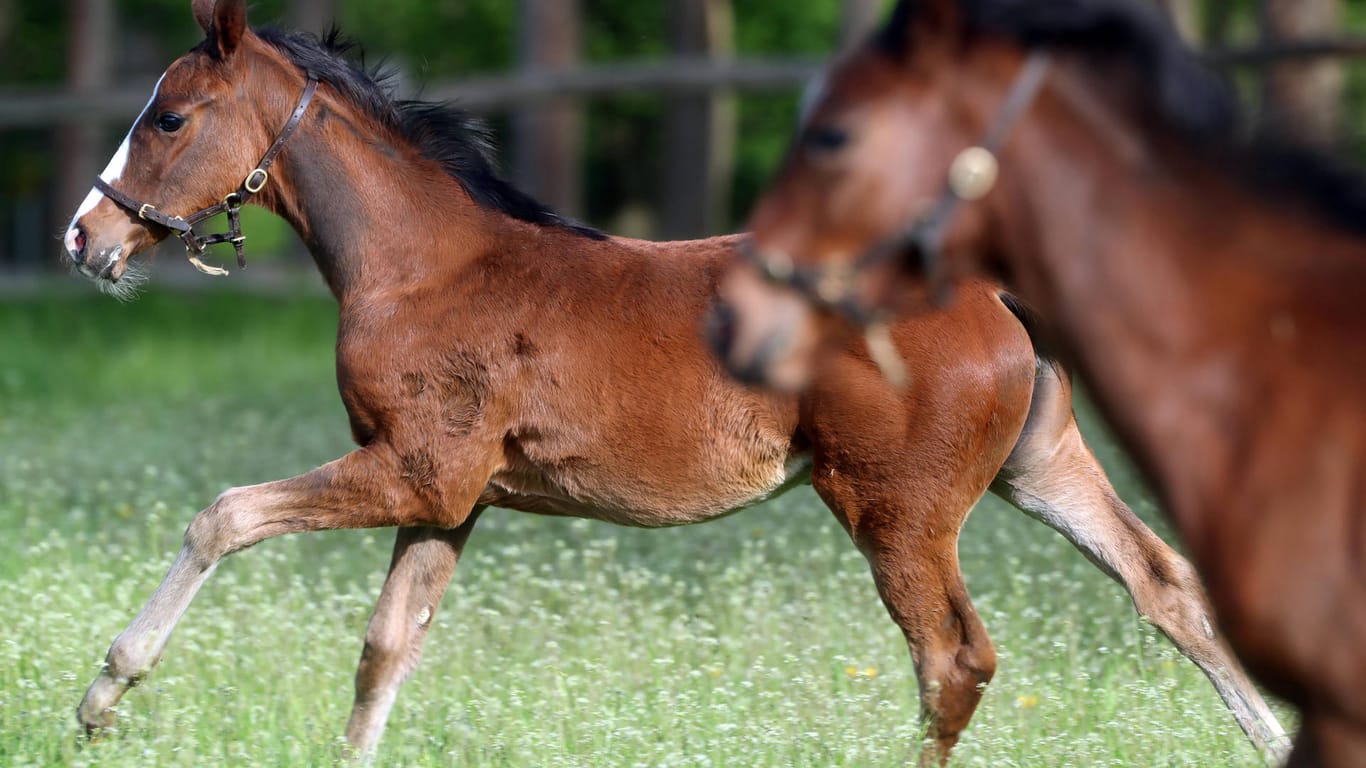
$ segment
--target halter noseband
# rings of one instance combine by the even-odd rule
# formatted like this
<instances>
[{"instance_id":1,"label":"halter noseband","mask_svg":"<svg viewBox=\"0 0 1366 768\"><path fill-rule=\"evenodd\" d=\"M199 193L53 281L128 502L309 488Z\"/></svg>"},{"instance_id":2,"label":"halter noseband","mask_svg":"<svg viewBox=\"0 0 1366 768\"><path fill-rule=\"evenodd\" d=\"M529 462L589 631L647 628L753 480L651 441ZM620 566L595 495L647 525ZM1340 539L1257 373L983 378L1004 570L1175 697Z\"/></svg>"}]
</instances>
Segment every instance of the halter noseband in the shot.
<instances>
[{"instance_id":1,"label":"halter noseband","mask_svg":"<svg viewBox=\"0 0 1366 768\"><path fill-rule=\"evenodd\" d=\"M812 304L840 315L858 326L880 328L882 323L878 312L861 301L855 294L854 283L858 274L910 251L909 259L918 257L925 271L933 277L938 268L940 251L952 217L963 203L983 199L994 187L999 175L998 154L1015 126L1037 96L1046 78L1050 62L1047 52L1034 52L1027 59L981 142L961 152L951 165L945 190L925 214L889 238L875 244L852 261L811 267L797 266L787 254L779 252L762 252L747 243L741 247L741 253L769 282L791 288L801 294Z\"/></svg>"},{"instance_id":2,"label":"halter noseband","mask_svg":"<svg viewBox=\"0 0 1366 768\"><path fill-rule=\"evenodd\" d=\"M245 267L244 243L245 237L241 231L240 210L245 203L264 188L269 179L269 169L286 142L298 128L319 85L318 79L310 74L300 99L288 121L256 166L244 179L237 190L229 193L217 204L194 212L184 217L168 215L149 203L142 202L116 189L101 178L96 178L95 187L121 207L135 214L141 219L172 230L186 246L188 259L195 267L206 274L221 276L228 274L227 270L205 264L199 259L209 246L230 242L235 250L239 268ZM228 231L216 234L202 235L195 231L194 226L223 213L228 215Z\"/></svg>"}]
</instances>

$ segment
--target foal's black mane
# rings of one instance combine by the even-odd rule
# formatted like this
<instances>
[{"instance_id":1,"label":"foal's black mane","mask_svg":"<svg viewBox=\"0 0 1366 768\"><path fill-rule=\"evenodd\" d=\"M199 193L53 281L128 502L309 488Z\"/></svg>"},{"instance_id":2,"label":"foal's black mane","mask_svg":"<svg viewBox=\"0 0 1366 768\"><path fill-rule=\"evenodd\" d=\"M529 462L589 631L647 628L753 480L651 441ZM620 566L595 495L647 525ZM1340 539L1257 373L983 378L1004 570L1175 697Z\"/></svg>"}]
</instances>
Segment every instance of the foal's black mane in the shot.
<instances>
[{"instance_id":1,"label":"foal's black mane","mask_svg":"<svg viewBox=\"0 0 1366 768\"><path fill-rule=\"evenodd\" d=\"M590 239L603 240L605 234L561 216L499 176L491 133L483 121L449 104L393 98L392 73L351 62L353 54L362 59L358 47L334 29L322 38L309 34L261 28L256 34L300 67L333 87L356 105L413 144L425 156L440 163L480 206L535 224L562 228Z\"/></svg>"},{"instance_id":2,"label":"foal's black mane","mask_svg":"<svg viewBox=\"0 0 1366 768\"><path fill-rule=\"evenodd\" d=\"M1196 157L1209 159L1265 194L1293 198L1330 225L1366 236L1366 177L1349 163L1273 134L1274 126L1250 126L1243 116L1236 93L1226 80L1212 70L1181 39L1166 15L1152 0L958 0L968 36L1004 38L1025 47L1067 50L1100 62L1125 66L1134 76L1147 113L1159 129L1175 134L1192 148ZM900 0L887 24L874 39L875 46L899 57L909 51L913 24L926 10L924 0Z\"/></svg>"}]
</instances>

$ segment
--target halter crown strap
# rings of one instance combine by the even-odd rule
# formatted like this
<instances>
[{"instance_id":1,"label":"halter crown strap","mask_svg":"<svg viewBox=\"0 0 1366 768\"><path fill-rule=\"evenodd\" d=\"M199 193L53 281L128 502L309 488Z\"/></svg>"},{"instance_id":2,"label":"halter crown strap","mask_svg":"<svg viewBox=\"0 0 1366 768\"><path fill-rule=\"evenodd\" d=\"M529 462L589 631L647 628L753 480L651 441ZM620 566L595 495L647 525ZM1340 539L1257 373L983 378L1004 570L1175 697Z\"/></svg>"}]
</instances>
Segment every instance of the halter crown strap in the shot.
<instances>
[{"instance_id":1,"label":"halter crown strap","mask_svg":"<svg viewBox=\"0 0 1366 768\"><path fill-rule=\"evenodd\" d=\"M235 250L239 267L245 267L244 240L240 223L240 207L262 190L269 179L269 169L290 137L296 132L318 88L319 80L310 73L298 103L287 122L256 166L243 180L237 190L229 193L217 204L194 212L184 217L168 215L149 203L144 203L117 189L100 177L95 179L95 187L121 207L136 214L140 218L174 231L186 246L189 261L206 274L225 275L227 271L217 267L208 267L199 258L208 246L230 242ZM194 231L194 225L224 213L228 214L228 232L202 236Z\"/></svg>"}]
</instances>

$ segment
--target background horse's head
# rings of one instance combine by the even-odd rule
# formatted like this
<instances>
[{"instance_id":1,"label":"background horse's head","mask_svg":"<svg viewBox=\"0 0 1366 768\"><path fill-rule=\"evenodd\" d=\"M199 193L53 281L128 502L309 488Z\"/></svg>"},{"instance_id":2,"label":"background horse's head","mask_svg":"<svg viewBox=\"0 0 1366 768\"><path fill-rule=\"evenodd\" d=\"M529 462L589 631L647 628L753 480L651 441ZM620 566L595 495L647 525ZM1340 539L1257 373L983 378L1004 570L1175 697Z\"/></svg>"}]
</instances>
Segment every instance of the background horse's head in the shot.
<instances>
[{"instance_id":1,"label":"background horse's head","mask_svg":"<svg viewBox=\"0 0 1366 768\"><path fill-rule=\"evenodd\" d=\"M797 386L811 375L811 351L848 321L863 322L922 303L926 296L916 271L904 269L898 258L860 263L865 252L923 214L942 195L952 159L981 136L1024 58L1006 46L965 47L962 16L953 2L901 2L885 28L861 48L836 61L812 96L782 170L750 218L755 240L751 258L739 262L722 285L738 343L729 350L729 367L772 385ZM965 208L955 216L945 244L946 251L971 251L990 236L990 213L984 205Z\"/></svg>"},{"instance_id":2,"label":"background horse's head","mask_svg":"<svg viewBox=\"0 0 1366 768\"><path fill-rule=\"evenodd\" d=\"M128 261L174 231L138 213L143 203L170 217L185 216L220 203L228 193L238 190L289 116L290 102L303 86L304 74L297 73L298 86L265 87L268 77L288 78L289 68L248 66L267 52L247 26L245 0L195 0L192 10L207 36L201 44L172 64L159 81L150 100L99 179L138 205L121 204L95 187L76 212L64 238L66 256L79 272L120 294L137 281Z\"/></svg>"},{"instance_id":3,"label":"background horse's head","mask_svg":"<svg viewBox=\"0 0 1366 768\"><path fill-rule=\"evenodd\" d=\"M886 25L861 48L835 62L802 119L799 133L773 185L757 205L750 222L755 237L750 257L738 260L724 287L735 337L746 342L730 347L729 367L777 385L808 377L817 338L850 321L863 324L949 298L954 280L980 271L1029 291L1040 280L1016 256L1038 243L1040 187L1045 186L1048 224L1079 225L1065 220L1065 202L1107 194L1091 181L1064 174L1063 156L1095 161L1099 151L1143 152L1132 132L1150 109L1135 97L1137 76L1179 84L1188 73L1160 72L1170 62L1189 60L1156 4L1125 0L901 0ZM799 298L808 309L774 312L773 306ZM1186 111L1205 113L1222 110L1224 103L1201 103ZM994 145L986 160L964 151L982 144ZM966 173L970 195L952 195Z\"/></svg>"}]
</instances>

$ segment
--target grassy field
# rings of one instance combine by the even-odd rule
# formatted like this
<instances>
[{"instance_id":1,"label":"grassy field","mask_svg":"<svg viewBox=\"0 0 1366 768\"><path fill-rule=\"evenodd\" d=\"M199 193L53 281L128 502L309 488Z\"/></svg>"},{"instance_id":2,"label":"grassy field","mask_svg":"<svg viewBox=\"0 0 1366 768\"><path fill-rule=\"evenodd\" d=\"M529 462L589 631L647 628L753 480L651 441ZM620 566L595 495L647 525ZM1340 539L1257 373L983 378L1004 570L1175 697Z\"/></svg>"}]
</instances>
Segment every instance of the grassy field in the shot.
<instances>
[{"instance_id":1,"label":"grassy field","mask_svg":"<svg viewBox=\"0 0 1366 768\"><path fill-rule=\"evenodd\" d=\"M319 765L333 759L349 707L363 630L391 553L389 530L281 537L228 559L197 598L152 677L123 700L119 729L95 745L80 745L73 712L113 637L139 609L170 564L189 518L225 488L302 472L351 448L331 369L335 311L328 299L152 295L126 306L91 294L0 303L0 753L0 766ZM918 737L915 680L903 641L876 598L865 564L815 497L805 489L743 514L686 530L642 531L493 510L481 521L429 637L422 665L400 694L377 763L381 765L542 766L893 766L902 764ZM1134 614L1125 595L1051 532L990 497L975 510L961 542L969 586L1000 651L1000 669L956 755L955 766L1253 766L1261 763L1198 670ZM1120 465L1118 486L1150 522L1157 516ZM1116 467L1112 447L1100 444L1101 456Z\"/></svg>"}]
</instances>

